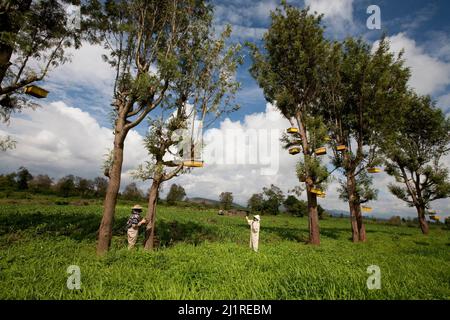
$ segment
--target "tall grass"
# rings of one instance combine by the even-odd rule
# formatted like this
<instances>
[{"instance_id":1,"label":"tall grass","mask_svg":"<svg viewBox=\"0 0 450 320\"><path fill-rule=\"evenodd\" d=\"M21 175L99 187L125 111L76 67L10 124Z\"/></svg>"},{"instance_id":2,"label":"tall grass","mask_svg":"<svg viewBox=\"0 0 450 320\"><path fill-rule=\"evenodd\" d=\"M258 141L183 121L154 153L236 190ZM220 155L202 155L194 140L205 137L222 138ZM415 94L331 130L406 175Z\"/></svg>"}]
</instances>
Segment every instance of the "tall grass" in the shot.
<instances>
[{"instance_id":1,"label":"tall grass","mask_svg":"<svg viewBox=\"0 0 450 320\"><path fill-rule=\"evenodd\" d=\"M131 252L127 250L124 226L129 212L129 206L118 206L111 251L104 258L95 256L95 239L102 212L100 205L73 206L19 203L14 205L0 203L0 299L450 299L450 232L434 225L428 237L421 235L417 228L390 226L371 223L367 225L368 243L354 245L350 240L349 222L345 219L332 218L321 222L321 246L315 248L304 244L307 234L307 220L303 218L263 216L261 229L260 252L254 253L248 249L249 231L244 218L218 216L215 211L207 210L201 211L189 208L159 207L157 229L160 246L155 252L145 252L139 247ZM81 270L81 290L70 291L66 286L67 275L66 270L69 265L79 265ZM381 268L382 290L368 290L366 284L369 275L366 270L369 265L377 265Z\"/></svg>"}]
</instances>

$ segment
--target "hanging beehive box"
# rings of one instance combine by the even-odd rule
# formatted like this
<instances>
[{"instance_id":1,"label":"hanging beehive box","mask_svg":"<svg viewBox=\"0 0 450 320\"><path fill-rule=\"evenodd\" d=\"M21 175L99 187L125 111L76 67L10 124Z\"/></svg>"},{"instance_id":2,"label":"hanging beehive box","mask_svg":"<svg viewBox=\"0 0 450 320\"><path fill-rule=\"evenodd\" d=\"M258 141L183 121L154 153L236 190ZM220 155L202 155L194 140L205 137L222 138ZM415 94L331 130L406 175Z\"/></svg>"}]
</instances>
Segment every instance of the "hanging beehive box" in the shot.
<instances>
[{"instance_id":1,"label":"hanging beehive box","mask_svg":"<svg viewBox=\"0 0 450 320\"><path fill-rule=\"evenodd\" d=\"M381 173L382 170L379 168L371 167L373 168L369 168L367 171L372 174Z\"/></svg>"},{"instance_id":2,"label":"hanging beehive box","mask_svg":"<svg viewBox=\"0 0 450 320\"><path fill-rule=\"evenodd\" d=\"M362 212L371 212L374 210L370 207L366 206L362 206L361 208Z\"/></svg>"},{"instance_id":3,"label":"hanging beehive box","mask_svg":"<svg viewBox=\"0 0 450 320\"><path fill-rule=\"evenodd\" d=\"M340 152L348 150L346 149L348 148L344 145L338 145L336 148L336 150Z\"/></svg>"},{"instance_id":4,"label":"hanging beehive box","mask_svg":"<svg viewBox=\"0 0 450 320\"><path fill-rule=\"evenodd\" d=\"M299 154L301 150L300 149L299 147L292 147L294 148L290 148L289 151L290 154L293 155Z\"/></svg>"},{"instance_id":5,"label":"hanging beehive box","mask_svg":"<svg viewBox=\"0 0 450 320\"><path fill-rule=\"evenodd\" d=\"M30 85L30 86L25 87L24 92L25 93L34 97L39 98L46 98L49 92L49 91L46 90L40 87L34 85Z\"/></svg>"},{"instance_id":6,"label":"hanging beehive box","mask_svg":"<svg viewBox=\"0 0 450 320\"><path fill-rule=\"evenodd\" d=\"M319 196L323 196L323 198L326 194L321 190L316 188L312 188L314 189L311 189L311 193L315 194Z\"/></svg>"},{"instance_id":7,"label":"hanging beehive box","mask_svg":"<svg viewBox=\"0 0 450 320\"><path fill-rule=\"evenodd\" d=\"M199 160L187 160L183 161L183 166L193 168L203 167L204 166L204 162Z\"/></svg>"},{"instance_id":8,"label":"hanging beehive box","mask_svg":"<svg viewBox=\"0 0 450 320\"><path fill-rule=\"evenodd\" d=\"M290 127L292 128L289 128L286 130L288 134L294 134L299 132L299 129L294 127Z\"/></svg>"},{"instance_id":9,"label":"hanging beehive box","mask_svg":"<svg viewBox=\"0 0 450 320\"><path fill-rule=\"evenodd\" d=\"M325 147L320 147L322 148L319 148L315 150L315 154L319 156L321 155L325 155L327 152Z\"/></svg>"}]
</instances>

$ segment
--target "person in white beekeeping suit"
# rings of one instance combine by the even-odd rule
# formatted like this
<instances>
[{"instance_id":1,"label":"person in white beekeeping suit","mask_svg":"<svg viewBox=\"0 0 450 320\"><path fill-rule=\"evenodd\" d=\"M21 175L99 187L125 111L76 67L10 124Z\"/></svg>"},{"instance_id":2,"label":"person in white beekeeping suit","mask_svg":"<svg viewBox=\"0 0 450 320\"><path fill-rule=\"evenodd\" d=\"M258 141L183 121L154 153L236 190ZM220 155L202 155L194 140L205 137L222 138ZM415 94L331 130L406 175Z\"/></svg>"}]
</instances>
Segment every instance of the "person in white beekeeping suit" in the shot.
<instances>
[{"instance_id":1,"label":"person in white beekeeping suit","mask_svg":"<svg viewBox=\"0 0 450 320\"><path fill-rule=\"evenodd\" d=\"M246 218L248 225L249 223L250 229L250 248L254 250L256 253L258 250L259 239L260 223L260 217L259 215L255 215L253 219L253 220L248 219L247 215Z\"/></svg>"}]
</instances>

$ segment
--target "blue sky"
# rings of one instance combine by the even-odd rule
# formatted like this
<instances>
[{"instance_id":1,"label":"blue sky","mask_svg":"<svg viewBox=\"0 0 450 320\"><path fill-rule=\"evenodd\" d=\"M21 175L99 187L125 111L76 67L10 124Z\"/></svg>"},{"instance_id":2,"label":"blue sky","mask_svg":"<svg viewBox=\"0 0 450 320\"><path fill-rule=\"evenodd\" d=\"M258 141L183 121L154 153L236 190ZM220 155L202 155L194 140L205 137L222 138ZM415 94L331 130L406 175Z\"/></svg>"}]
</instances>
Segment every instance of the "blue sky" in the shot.
<instances>
[{"instance_id":1,"label":"blue sky","mask_svg":"<svg viewBox=\"0 0 450 320\"><path fill-rule=\"evenodd\" d=\"M100 47L85 44L79 51L72 51L71 61L53 71L42 85L51 91L49 95L37 111L28 110L13 116L9 125L0 123L0 135L10 135L18 141L17 149L0 154L0 173L13 171L23 164L35 174L47 173L55 179L70 173L91 178L101 174L101 168L104 156L111 147L113 138L109 116L114 72L101 59L104 50ZM314 10L325 15L326 37L330 39L342 39L348 36L362 37L372 45L384 31L390 39L393 53L404 49L406 64L413 70L410 85L422 94L430 94L445 112L450 114L450 20L447 16L450 12L450 1L431 1L405 0L395 1L341 0L302 0L287 2L302 7L307 3ZM274 183L286 191L299 184L295 172L296 160L279 147L277 140L270 148L277 148L274 154L279 168L277 175L267 176L259 174L259 167L250 165L231 165L209 164L202 169L176 178L173 182L182 184L191 198L197 196L217 199L221 191L232 191L237 202L244 204L253 193L260 192L262 187ZM236 98L242 109L215 123L204 135L214 141L234 130L244 134L248 131L264 129L283 130L288 124L265 100L262 92L249 73L250 59L247 55L236 77L243 85ZM231 24L234 31L231 40L240 42L253 41L260 45L262 36L270 24L270 13L280 2L273 0L252 1L232 0L214 0L215 10L215 24L218 30L226 24ZM393 179L382 173L375 178L374 184L379 190L379 200L371 204L375 215L388 217L394 214L414 216L415 212L390 194L385 186ZM132 181L131 172L148 157L141 143L146 129L145 122L127 137L122 187ZM337 191L338 177L329 186L327 199L321 204L328 209L347 210L347 204L339 200ZM368 5L378 5L381 10L381 30L369 30L366 26L366 21L369 16L366 12ZM434 208L441 211L449 210L450 203L449 199L436 202ZM450 168L450 155L442 161ZM148 188L148 182L138 182L143 189ZM163 196L168 189L167 185L163 190Z\"/></svg>"},{"instance_id":2,"label":"blue sky","mask_svg":"<svg viewBox=\"0 0 450 320\"><path fill-rule=\"evenodd\" d=\"M378 40L382 34L393 35L404 33L410 38L415 40L418 46L423 46L429 50L425 51L432 56L436 54L433 49L441 43L450 40L450 20L448 14L450 10L450 1L422 1L418 0L382 1L362 0L353 2L353 27L349 28L344 32L333 27L333 23L326 19L324 23L327 28L326 36L331 39L342 39L348 36L362 37L370 42ZM230 23L235 30L247 29L250 34L252 28L267 29L270 24L269 12L279 1L239 1L215 0L214 4L219 7L216 12L228 11L229 13L216 17L217 24ZM244 65L239 68L238 79L242 84L242 89L237 99L242 109L229 117L234 120L242 119L245 114L263 111L265 107L265 100L262 92L248 71L251 61L247 55ZM369 16L366 12L368 6L374 4L381 8L382 30L367 30L366 21ZM266 18L262 19L260 14L250 14L259 6L265 6L267 10ZM445 93L450 92L450 87L448 84L444 91L431 93L436 100ZM244 39L261 44L260 38L251 36ZM294 5L304 6L304 1L287 1ZM242 37L235 35L235 41L243 41ZM329 18L335 21L340 19ZM444 58L448 61L449 55ZM346 25L345 21L341 24Z\"/></svg>"}]
</instances>

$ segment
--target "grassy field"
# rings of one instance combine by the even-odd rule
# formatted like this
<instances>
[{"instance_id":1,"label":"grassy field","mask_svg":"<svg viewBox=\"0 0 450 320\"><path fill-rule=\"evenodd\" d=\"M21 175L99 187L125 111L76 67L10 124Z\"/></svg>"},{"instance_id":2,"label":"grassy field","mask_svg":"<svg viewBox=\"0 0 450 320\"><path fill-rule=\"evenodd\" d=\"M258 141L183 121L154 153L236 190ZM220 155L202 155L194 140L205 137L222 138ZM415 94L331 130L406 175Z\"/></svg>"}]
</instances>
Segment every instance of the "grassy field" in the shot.
<instances>
[{"instance_id":1,"label":"grassy field","mask_svg":"<svg viewBox=\"0 0 450 320\"><path fill-rule=\"evenodd\" d=\"M111 253L101 259L95 256L95 236L101 216L101 205L56 205L49 202L34 203L24 200L16 203L0 203L0 299L450 299L450 231L437 226L432 227L430 237L422 236L418 228L390 226L372 223L367 224L368 242L364 244L354 244L349 241L349 223L347 219L330 218L321 222L321 247L312 247L304 244L307 234L307 220L303 218L263 216L262 222L260 252L256 254L248 249L249 230L243 218L217 216L216 211L169 207L159 207L157 229L161 245L157 251L149 253L139 249L127 251L124 226L129 212L129 206L120 205L118 208ZM367 269L371 264L381 267L382 290L368 290L366 284L368 276ZM68 290L66 286L68 265L78 265L81 270L81 290Z\"/></svg>"}]
</instances>

